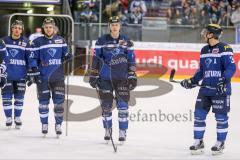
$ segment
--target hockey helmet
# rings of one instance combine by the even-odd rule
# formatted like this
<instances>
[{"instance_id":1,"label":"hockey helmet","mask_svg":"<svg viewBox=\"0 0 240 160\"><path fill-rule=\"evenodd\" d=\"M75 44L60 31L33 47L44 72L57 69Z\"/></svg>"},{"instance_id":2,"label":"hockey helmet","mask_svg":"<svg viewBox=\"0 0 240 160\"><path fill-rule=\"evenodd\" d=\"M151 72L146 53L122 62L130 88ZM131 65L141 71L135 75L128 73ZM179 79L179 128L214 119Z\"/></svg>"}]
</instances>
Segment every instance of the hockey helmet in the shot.
<instances>
[{"instance_id":1,"label":"hockey helmet","mask_svg":"<svg viewBox=\"0 0 240 160\"><path fill-rule=\"evenodd\" d=\"M11 25L11 29L12 28L17 25L21 26L22 28L22 30L24 30L24 26L23 21L19 20L15 20Z\"/></svg>"},{"instance_id":2,"label":"hockey helmet","mask_svg":"<svg viewBox=\"0 0 240 160\"><path fill-rule=\"evenodd\" d=\"M108 24L115 23L120 23L120 18L117 16L112 16L113 17L110 17L108 22L110 23Z\"/></svg>"},{"instance_id":3,"label":"hockey helmet","mask_svg":"<svg viewBox=\"0 0 240 160\"><path fill-rule=\"evenodd\" d=\"M53 18L49 17L45 18L43 22L42 27L46 24L51 24L55 26L55 22Z\"/></svg>"},{"instance_id":4,"label":"hockey helmet","mask_svg":"<svg viewBox=\"0 0 240 160\"><path fill-rule=\"evenodd\" d=\"M208 24L205 29L209 32L207 33L213 33L215 39L216 37L218 39L222 33L222 29L220 25L216 24Z\"/></svg>"}]
</instances>

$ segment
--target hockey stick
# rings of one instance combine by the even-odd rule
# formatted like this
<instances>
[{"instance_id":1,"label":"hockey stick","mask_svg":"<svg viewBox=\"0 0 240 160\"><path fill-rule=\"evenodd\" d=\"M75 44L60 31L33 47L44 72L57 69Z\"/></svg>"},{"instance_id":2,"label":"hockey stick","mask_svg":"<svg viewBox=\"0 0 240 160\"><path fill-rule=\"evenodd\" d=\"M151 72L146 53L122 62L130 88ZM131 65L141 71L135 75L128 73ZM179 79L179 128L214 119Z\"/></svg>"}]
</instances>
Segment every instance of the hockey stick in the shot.
<instances>
[{"instance_id":1,"label":"hockey stick","mask_svg":"<svg viewBox=\"0 0 240 160\"><path fill-rule=\"evenodd\" d=\"M181 81L178 81L174 80L174 76L176 71L174 70L176 69L172 69L170 73L170 76L169 81L175 83L181 83ZM215 87L207 86L199 84L195 84L194 86L202 87L203 88L212 89L216 90L216 88Z\"/></svg>"},{"instance_id":2,"label":"hockey stick","mask_svg":"<svg viewBox=\"0 0 240 160\"><path fill-rule=\"evenodd\" d=\"M115 154L117 151L117 145L115 145L115 144L112 137L112 131L113 130L109 131L110 138ZM99 94L99 90L96 85L96 90L98 97L98 98L100 102L101 105L101 102ZM107 117L105 116L104 115L105 124L108 129L109 129L107 121Z\"/></svg>"},{"instance_id":3,"label":"hockey stick","mask_svg":"<svg viewBox=\"0 0 240 160\"><path fill-rule=\"evenodd\" d=\"M65 135L68 136L68 119L69 105L69 74L70 68L69 70L70 66L69 68L70 62L67 62L67 84L66 93L67 95L66 100L67 98L66 105L67 105L66 108L67 112L66 110L66 128Z\"/></svg>"}]
</instances>

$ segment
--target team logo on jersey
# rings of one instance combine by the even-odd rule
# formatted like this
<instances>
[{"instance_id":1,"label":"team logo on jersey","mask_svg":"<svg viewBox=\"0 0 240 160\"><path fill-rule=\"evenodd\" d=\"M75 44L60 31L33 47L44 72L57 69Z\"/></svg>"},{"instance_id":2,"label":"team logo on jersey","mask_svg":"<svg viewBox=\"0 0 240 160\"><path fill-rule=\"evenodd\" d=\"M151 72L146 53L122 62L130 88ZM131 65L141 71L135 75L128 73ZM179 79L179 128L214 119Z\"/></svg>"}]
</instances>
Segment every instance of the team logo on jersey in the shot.
<instances>
[{"instance_id":1,"label":"team logo on jersey","mask_svg":"<svg viewBox=\"0 0 240 160\"><path fill-rule=\"evenodd\" d=\"M120 49L119 48L115 48L115 50L114 48L112 54L114 55L118 55L120 53Z\"/></svg>"},{"instance_id":2,"label":"team logo on jersey","mask_svg":"<svg viewBox=\"0 0 240 160\"><path fill-rule=\"evenodd\" d=\"M213 54L215 54L219 53L219 48L214 48L212 51Z\"/></svg>"},{"instance_id":3,"label":"team logo on jersey","mask_svg":"<svg viewBox=\"0 0 240 160\"><path fill-rule=\"evenodd\" d=\"M63 43L63 40L62 39L57 39L59 40L55 40L56 45L57 44L59 44Z\"/></svg>"},{"instance_id":4,"label":"team logo on jersey","mask_svg":"<svg viewBox=\"0 0 240 160\"><path fill-rule=\"evenodd\" d=\"M31 52L29 58L34 58L34 52Z\"/></svg>"},{"instance_id":5,"label":"team logo on jersey","mask_svg":"<svg viewBox=\"0 0 240 160\"><path fill-rule=\"evenodd\" d=\"M205 63L207 67L208 68L209 68L212 62L212 59L211 58L207 58L205 61Z\"/></svg>"},{"instance_id":6,"label":"team logo on jersey","mask_svg":"<svg viewBox=\"0 0 240 160\"><path fill-rule=\"evenodd\" d=\"M20 52L16 49L10 49L9 52L10 53L12 57L14 57Z\"/></svg>"},{"instance_id":7,"label":"team logo on jersey","mask_svg":"<svg viewBox=\"0 0 240 160\"><path fill-rule=\"evenodd\" d=\"M50 50L49 48L47 52L49 53L50 56L51 54L51 57L55 57L54 56L57 50L53 48L50 48Z\"/></svg>"}]
</instances>

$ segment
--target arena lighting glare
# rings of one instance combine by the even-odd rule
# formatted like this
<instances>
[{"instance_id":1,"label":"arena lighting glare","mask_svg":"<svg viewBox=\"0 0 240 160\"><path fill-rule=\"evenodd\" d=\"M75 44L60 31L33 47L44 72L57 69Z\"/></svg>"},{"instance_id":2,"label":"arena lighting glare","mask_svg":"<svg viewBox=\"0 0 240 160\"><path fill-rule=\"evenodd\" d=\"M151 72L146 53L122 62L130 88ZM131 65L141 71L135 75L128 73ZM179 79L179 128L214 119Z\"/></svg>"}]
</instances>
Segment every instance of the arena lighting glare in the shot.
<instances>
[{"instance_id":1,"label":"arena lighting glare","mask_svg":"<svg viewBox=\"0 0 240 160\"><path fill-rule=\"evenodd\" d=\"M32 4L30 2L26 2L22 4L24 5L22 6L27 7L31 7Z\"/></svg>"},{"instance_id":2,"label":"arena lighting glare","mask_svg":"<svg viewBox=\"0 0 240 160\"><path fill-rule=\"evenodd\" d=\"M47 10L49 12L54 10L54 7L52 6L50 7L48 7Z\"/></svg>"},{"instance_id":3,"label":"arena lighting glare","mask_svg":"<svg viewBox=\"0 0 240 160\"><path fill-rule=\"evenodd\" d=\"M27 11L28 14L32 14L33 12L33 10L31 9Z\"/></svg>"}]
</instances>

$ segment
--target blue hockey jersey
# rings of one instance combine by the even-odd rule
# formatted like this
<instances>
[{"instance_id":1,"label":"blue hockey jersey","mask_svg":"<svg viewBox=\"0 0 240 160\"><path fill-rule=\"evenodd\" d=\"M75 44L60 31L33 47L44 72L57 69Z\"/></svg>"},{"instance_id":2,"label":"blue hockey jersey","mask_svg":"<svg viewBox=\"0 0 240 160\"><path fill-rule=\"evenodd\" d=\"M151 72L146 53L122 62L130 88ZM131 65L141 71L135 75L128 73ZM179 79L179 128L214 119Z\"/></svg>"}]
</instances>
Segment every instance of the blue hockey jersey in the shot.
<instances>
[{"instance_id":1,"label":"blue hockey jersey","mask_svg":"<svg viewBox=\"0 0 240 160\"><path fill-rule=\"evenodd\" d=\"M51 38L49 38L45 36L35 39L32 43L32 49L33 53L29 62L30 67L38 67L40 71L42 79L45 80L52 81L56 81L63 80L64 78L63 67L62 63L63 63L65 57L69 55L68 49L67 45L65 41L61 36L55 35Z\"/></svg>"},{"instance_id":2,"label":"blue hockey jersey","mask_svg":"<svg viewBox=\"0 0 240 160\"><path fill-rule=\"evenodd\" d=\"M127 79L128 73L130 71L135 71L136 69L135 55L133 51L133 43L124 35L120 34L118 39L116 39L112 38L110 34L105 34L107 35L104 35L98 39L95 46L95 50L93 58L92 67L93 70L97 70L99 72L99 76L101 79L110 80L123 80Z\"/></svg>"},{"instance_id":3,"label":"blue hockey jersey","mask_svg":"<svg viewBox=\"0 0 240 160\"><path fill-rule=\"evenodd\" d=\"M15 40L10 36L8 36L3 39L4 43L5 41L6 51L4 57L4 61L6 65L7 69L7 79L12 80L19 80L23 78L26 78L27 69L28 61L28 57L30 52L29 50L30 46L29 41L26 37L22 36L19 39Z\"/></svg>"},{"instance_id":4,"label":"blue hockey jersey","mask_svg":"<svg viewBox=\"0 0 240 160\"><path fill-rule=\"evenodd\" d=\"M4 41L2 40L0 40L0 61L2 62L5 56L6 51L6 47Z\"/></svg>"},{"instance_id":5,"label":"blue hockey jersey","mask_svg":"<svg viewBox=\"0 0 240 160\"><path fill-rule=\"evenodd\" d=\"M236 67L233 56L233 51L231 47L224 43L220 42L214 46L206 45L206 46L202 48L200 56L200 67L198 71L195 74L193 78L195 82L200 82L198 81L202 80L202 85L206 86L217 87L220 78L225 78L227 83L227 89L226 93L227 95L231 95L231 79L236 71ZM204 95L209 96L213 96L218 95L217 90L215 89L201 88L199 92Z\"/></svg>"}]
</instances>

